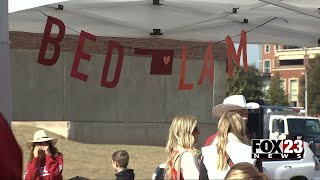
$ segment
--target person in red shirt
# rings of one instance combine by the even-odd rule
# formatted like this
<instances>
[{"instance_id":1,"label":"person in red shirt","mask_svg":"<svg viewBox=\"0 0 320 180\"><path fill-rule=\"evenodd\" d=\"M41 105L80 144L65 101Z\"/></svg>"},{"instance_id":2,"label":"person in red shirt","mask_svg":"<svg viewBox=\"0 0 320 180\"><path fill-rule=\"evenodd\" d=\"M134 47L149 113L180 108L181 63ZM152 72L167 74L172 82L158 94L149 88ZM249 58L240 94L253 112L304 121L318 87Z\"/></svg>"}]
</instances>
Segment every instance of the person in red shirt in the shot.
<instances>
[{"instance_id":1,"label":"person in red shirt","mask_svg":"<svg viewBox=\"0 0 320 180\"><path fill-rule=\"evenodd\" d=\"M34 133L34 139L25 143L30 150L30 157L28 162L26 171L24 177L25 180L63 180L62 174L63 166L63 157L62 155L55 146L57 142L58 138L49 138L44 130L39 130Z\"/></svg>"},{"instance_id":2,"label":"person in red shirt","mask_svg":"<svg viewBox=\"0 0 320 180\"><path fill-rule=\"evenodd\" d=\"M232 111L240 114L243 118L246 121L248 117L248 109L256 109L260 107L259 104L251 102L250 103L246 103L246 100L244 96L242 95L231 95L233 96L228 96L228 97L224 99L223 103L218 105L214 107L212 111L212 115L216 117L220 117L226 112ZM204 146L208 146L211 145L215 138L217 137L218 133L217 131L216 133L212 135L207 138L204 144Z\"/></svg>"},{"instance_id":3,"label":"person in red shirt","mask_svg":"<svg viewBox=\"0 0 320 180\"><path fill-rule=\"evenodd\" d=\"M217 137L218 133L217 131L216 133L212 135L207 138L204 144L204 147L207 146L211 145L215 138Z\"/></svg>"},{"instance_id":4,"label":"person in red shirt","mask_svg":"<svg viewBox=\"0 0 320 180\"><path fill-rule=\"evenodd\" d=\"M8 123L0 111L0 157L1 161L0 162L0 166L1 172L0 179L7 180L20 180L22 179L23 159L22 151L16 140L12 131Z\"/></svg>"}]
</instances>

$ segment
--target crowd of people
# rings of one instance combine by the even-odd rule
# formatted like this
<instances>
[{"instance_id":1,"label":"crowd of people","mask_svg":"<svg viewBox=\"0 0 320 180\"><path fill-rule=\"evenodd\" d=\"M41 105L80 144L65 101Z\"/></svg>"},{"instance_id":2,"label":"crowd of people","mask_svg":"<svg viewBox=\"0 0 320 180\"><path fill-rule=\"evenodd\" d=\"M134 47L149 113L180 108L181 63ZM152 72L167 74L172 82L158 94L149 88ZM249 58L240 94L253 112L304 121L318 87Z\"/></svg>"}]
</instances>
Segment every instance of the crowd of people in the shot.
<instances>
[{"instance_id":1,"label":"crowd of people","mask_svg":"<svg viewBox=\"0 0 320 180\"><path fill-rule=\"evenodd\" d=\"M213 116L220 117L218 124L218 131L207 139L200 151L196 150L194 146L197 141L200 134L196 117L188 115L178 116L174 118L170 127L166 150L168 157L168 161L163 167L164 176L155 175L153 179L157 180L160 179L198 179L202 180L211 179L251 179L266 180L269 178L263 173L262 162L251 158L250 134L246 128L246 124L248 117L248 109L255 108L259 108L259 105L255 103L246 103L246 99L241 95L234 95L228 97L220 104L214 107L212 111Z\"/></svg>"},{"instance_id":2,"label":"crowd of people","mask_svg":"<svg viewBox=\"0 0 320 180\"><path fill-rule=\"evenodd\" d=\"M167 161L159 167L152 178L155 180L166 179L171 180L198 179L202 180L211 179L223 179L227 180L246 179L268 180L268 178L262 171L262 163L251 158L251 153L250 138L246 129L246 124L248 113L247 109L260 107L254 103L247 103L243 95L234 95L228 97L220 104L214 107L212 111L213 116L220 117L218 124L218 131L207 139L201 150L196 149L195 145L198 141L200 130L198 126L198 119L191 115L181 115L174 117L169 130L168 140L166 145ZM23 177L26 180L62 180L63 164L63 157L62 153L58 151L56 145L58 138L49 138L44 130L39 130L34 133L34 139L25 143L30 151L30 155L26 170ZM135 180L135 175L133 169L128 169L129 159L129 153L124 150L120 150L113 153L112 158L112 166L115 171L115 180ZM14 146L18 154L17 159L18 166L7 171L7 175L8 179L21 179L18 174L22 169L22 158L21 149L19 148L9 127L1 127L1 130L14 139L9 145ZM1 122L3 123L3 116L0 116Z\"/></svg>"}]
</instances>

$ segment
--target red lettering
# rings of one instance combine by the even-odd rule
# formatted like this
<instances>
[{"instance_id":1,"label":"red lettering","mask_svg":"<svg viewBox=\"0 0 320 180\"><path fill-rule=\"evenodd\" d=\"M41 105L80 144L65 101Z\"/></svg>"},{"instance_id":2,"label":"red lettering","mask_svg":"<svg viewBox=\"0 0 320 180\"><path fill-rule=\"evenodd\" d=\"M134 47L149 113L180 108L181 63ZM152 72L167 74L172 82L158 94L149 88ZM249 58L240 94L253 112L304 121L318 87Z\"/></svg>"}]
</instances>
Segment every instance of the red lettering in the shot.
<instances>
[{"instance_id":1,"label":"red lettering","mask_svg":"<svg viewBox=\"0 0 320 180\"><path fill-rule=\"evenodd\" d=\"M181 56L181 66L180 75L179 88L177 89L182 90L192 90L193 88L193 84L186 84L185 81L186 67L187 61L186 63L187 51L185 47L182 47Z\"/></svg>"},{"instance_id":2,"label":"red lettering","mask_svg":"<svg viewBox=\"0 0 320 180\"><path fill-rule=\"evenodd\" d=\"M123 48L120 44L120 43L113 41L110 40L109 42L108 49L106 57L103 71L101 79L101 86L111 88L115 87L118 83L120 78L120 75L122 67L123 62L124 52ZM118 56L115 74L113 79L111 82L107 81L107 78L111 62L113 51L113 50L115 47L118 51Z\"/></svg>"},{"instance_id":3,"label":"red lettering","mask_svg":"<svg viewBox=\"0 0 320 180\"><path fill-rule=\"evenodd\" d=\"M63 40L65 33L65 27L64 23L60 20L50 16L48 16L46 25L45 30L43 34L42 42L41 44L37 63L42 64L47 66L51 66L55 64L58 60L60 53L60 48L61 48L59 43ZM53 55L51 59L47 59L45 56L47 49L47 47L50 42L54 47L54 51ZM50 37L51 32L53 23L54 24L57 25L59 29L59 32L57 36L55 37Z\"/></svg>"},{"instance_id":4,"label":"red lettering","mask_svg":"<svg viewBox=\"0 0 320 180\"><path fill-rule=\"evenodd\" d=\"M92 56L82 51L83 49L84 43L86 39L96 42L96 36L93 35L84 31L81 31L78 44L71 71L71 76L75 78L79 79L83 81L87 81L88 75L84 74L85 73L78 72L79 64L80 64L80 60L83 59L87 61L90 61L91 57Z\"/></svg>"},{"instance_id":5,"label":"red lettering","mask_svg":"<svg viewBox=\"0 0 320 180\"><path fill-rule=\"evenodd\" d=\"M213 74L214 70L213 56L212 51L212 44L214 44L210 41L208 44L208 46L206 52L204 56L203 66L200 78L197 84L200 85L201 85L205 77L205 76L209 76L210 80L210 84L213 85L214 73ZM209 67L208 69L208 65L209 63Z\"/></svg>"},{"instance_id":6,"label":"red lettering","mask_svg":"<svg viewBox=\"0 0 320 180\"><path fill-rule=\"evenodd\" d=\"M228 74L229 78L232 78L233 76L233 59L238 68L240 67L240 62L241 52L243 52L243 59L244 71L246 72L248 71L247 56L247 44L246 31L242 29L241 34L240 43L238 49L237 54L235 50L234 44L230 36L228 35L225 40L226 40L227 49L228 67Z\"/></svg>"}]
</instances>

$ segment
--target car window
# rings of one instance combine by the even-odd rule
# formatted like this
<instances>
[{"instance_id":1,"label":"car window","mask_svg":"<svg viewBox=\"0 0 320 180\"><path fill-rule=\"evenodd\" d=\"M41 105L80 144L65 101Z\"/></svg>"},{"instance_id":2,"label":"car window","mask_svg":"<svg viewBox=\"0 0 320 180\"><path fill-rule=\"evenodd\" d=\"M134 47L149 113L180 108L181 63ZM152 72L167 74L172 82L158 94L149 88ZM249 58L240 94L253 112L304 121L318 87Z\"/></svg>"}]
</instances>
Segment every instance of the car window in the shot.
<instances>
[{"instance_id":1,"label":"car window","mask_svg":"<svg viewBox=\"0 0 320 180\"><path fill-rule=\"evenodd\" d=\"M288 118L288 124L289 134L299 134L316 133L320 133L320 125L319 120L315 119L294 119Z\"/></svg>"}]
</instances>

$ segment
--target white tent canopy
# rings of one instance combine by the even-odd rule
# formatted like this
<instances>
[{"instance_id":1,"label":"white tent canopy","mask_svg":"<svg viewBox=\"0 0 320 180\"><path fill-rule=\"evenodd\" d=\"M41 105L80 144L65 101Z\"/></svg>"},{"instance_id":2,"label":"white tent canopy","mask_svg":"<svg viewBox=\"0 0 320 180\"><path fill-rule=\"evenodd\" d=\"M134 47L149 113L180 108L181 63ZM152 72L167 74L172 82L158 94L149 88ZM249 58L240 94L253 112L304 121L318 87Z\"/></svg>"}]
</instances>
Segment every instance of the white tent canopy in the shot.
<instances>
[{"instance_id":1,"label":"white tent canopy","mask_svg":"<svg viewBox=\"0 0 320 180\"><path fill-rule=\"evenodd\" d=\"M157 37L182 40L209 41L219 41L224 39L228 35L234 36L240 34L242 29L249 30L254 29L247 34L248 43L263 43L308 46L318 46L318 40L320 37L320 16L319 11L320 5L320 1L310 0L226 0L195 0L193 1L187 0L82 0L70 0L59 4L63 5L63 10L58 10L58 4L39 7L9 14L9 25L10 31L21 31L28 32L43 33L47 18L40 11L46 14L57 18L63 21L65 25L78 31L84 30L98 36L129 37L149 38L155 37L150 34L155 29L160 29L163 34ZM66 34L79 34L67 28ZM234 41L238 42L239 38L235 38ZM263 23L263 26L256 28Z\"/></svg>"},{"instance_id":2,"label":"white tent canopy","mask_svg":"<svg viewBox=\"0 0 320 180\"><path fill-rule=\"evenodd\" d=\"M10 13L19 11L33 8L49 4L57 3L65 1L68 1L66 0L22 0L24 1L18 0L12 0L8 1L8 12Z\"/></svg>"}]
</instances>

